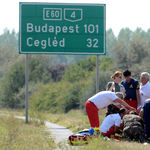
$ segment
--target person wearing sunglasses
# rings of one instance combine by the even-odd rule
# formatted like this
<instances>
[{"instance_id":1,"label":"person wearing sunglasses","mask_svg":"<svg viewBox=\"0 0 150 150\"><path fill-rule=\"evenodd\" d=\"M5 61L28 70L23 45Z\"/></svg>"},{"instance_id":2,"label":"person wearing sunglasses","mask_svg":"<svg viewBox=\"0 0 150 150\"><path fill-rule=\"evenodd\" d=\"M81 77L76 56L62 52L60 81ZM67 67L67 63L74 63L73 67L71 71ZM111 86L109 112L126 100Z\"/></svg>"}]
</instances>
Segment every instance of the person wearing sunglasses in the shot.
<instances>
[{"instance_id":1,"label":"person wearing sunglasses","mask_svg":"<svg viewBox=\"0 0 150 150\"><path fill-rule=\"evenodd\" d=\"M120 71L116 71L113 76L110 77L114 80L112 82L108 82L107 86L106 87L106 91L118 92L122 92L125 93L125 91L123 85L120 84L120 83L122 79L122 73Z\"/></svg>"},{"instance_id":2,"label":"person wearing sunglasses","mask_svg":"<svg viewBox=\"0 0 150 150\"><path fill-rule=\"evenodd\" d=\"M112 82L108 82L107 86L106 87L106 91L118 92L122 92L122 96L119 98L123 99L125 96L125 88L120 83L122 79L122 73L120 71L116 71L113 76L110 77L114 80ZM119 113L120 108L117 106L113 104L111 104L107 106L106 115L107 117L110 113L111 114Z\"/></svg>"}]
</instances>

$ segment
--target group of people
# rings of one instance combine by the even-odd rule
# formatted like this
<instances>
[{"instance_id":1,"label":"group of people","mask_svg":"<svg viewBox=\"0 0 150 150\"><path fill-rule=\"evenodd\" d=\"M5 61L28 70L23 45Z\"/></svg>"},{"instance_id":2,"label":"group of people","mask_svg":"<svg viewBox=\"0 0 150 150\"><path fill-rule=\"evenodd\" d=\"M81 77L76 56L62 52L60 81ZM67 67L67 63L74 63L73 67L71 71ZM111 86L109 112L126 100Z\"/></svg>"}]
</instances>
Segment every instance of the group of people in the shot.
<instances>
[{"instance_id":1,"label":"group of people","mask_svg":"<svg viewBox=\"0 0 150 150\"><path fill-rule=\"evenodd\" d=\"M146 140L150 140L150 85L149 80L150 76L149 73L145 72L141 73L141 75L140 79L141 83L139 84L138 80L134 79L131 75L131 71L127 69L122 72L118 71L117 70L111 78L113 79L113 82L109 82L106 87L106 91L102 91L93 96L86 101L85 106L91 127L94 128L95 131L100 132L105 136L109 137L109 138L113 136L113 138L117 139L124 138L128 138L132 140L140 140L141 142L145 142ZM105 119L103 121L100 127L99 119L99 115L98 110L105 107L107 108L106 115ZM124 80L122 80L123 75L124 76Z\"/></svg>"}]
</instances>

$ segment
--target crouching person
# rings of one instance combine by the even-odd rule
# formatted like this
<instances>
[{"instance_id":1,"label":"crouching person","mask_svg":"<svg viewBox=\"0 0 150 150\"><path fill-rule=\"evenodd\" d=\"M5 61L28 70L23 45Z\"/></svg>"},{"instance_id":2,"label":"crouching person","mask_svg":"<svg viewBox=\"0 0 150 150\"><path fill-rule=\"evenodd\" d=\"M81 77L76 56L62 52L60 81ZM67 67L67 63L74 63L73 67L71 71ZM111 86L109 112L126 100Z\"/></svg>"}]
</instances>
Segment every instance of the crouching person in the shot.
<instances>
[{"instance_id":1,"label":"crouching person","mask_svg":"<svg viewBox=\"0 0 150 150\"><path fill-rule=\"evenodd\" d=\"M124 139L129 138L131 140L139 141L143 143L146 142L144 130L144 123L143 119L139 116L137 114L135 111L131 111L129 114L124 116L123 119L122 125L123 131L123 138L126 138Z\"/></svg>"},{"instance_id":2,"label":"crouching person","mask_svg":"<svg viewBox=\"0 0 150 150\"><path fill-rule=\"evenodd\" d=\"M122 131L122 127L121 120L124 116L126 114L126 110L127 109L123 108L121 109L120 109L119 113L115 114L111 114L106 117L102 123L100 127L100 132L104 135L110 138L111 135L116 135L114 134L119 133L119 135ZM121 139L116 137L118 136L114 136L115 139Z\"/></svg>"}]
</instances>

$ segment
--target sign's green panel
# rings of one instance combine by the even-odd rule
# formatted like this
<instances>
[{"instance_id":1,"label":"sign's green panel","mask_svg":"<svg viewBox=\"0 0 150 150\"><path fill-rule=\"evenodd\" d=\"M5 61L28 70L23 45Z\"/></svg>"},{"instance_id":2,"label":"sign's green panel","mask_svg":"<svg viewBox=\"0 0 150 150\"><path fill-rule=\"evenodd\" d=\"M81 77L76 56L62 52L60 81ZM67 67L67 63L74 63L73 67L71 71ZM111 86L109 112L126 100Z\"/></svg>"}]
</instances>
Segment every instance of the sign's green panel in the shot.
<instances>
[{"instance_id":1,"label":"sign's green panel","mask_svg":"<svg viewBox=\"0 0 150 150\"><path fill-rule=\"evenodd\" d=\"M106 8L105 4L63 4L55 3L57 4L51 3L29 3L19 2L20 13L19 20L20 18L19 33L19 54L47 54L45 53L53 54L82 54L97 55L101 55L106 54L106 39L105 35L106 33Z\"/></svg>"}]
</instances>

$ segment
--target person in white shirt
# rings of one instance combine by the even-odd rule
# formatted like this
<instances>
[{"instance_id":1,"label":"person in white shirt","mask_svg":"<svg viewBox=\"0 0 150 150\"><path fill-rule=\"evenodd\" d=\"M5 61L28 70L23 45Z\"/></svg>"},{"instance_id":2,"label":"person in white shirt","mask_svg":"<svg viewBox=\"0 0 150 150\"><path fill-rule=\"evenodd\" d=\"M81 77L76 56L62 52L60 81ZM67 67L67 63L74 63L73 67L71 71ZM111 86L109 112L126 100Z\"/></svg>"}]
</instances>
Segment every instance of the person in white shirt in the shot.
<instances>
[{"instance_id":1,"label":"person in white shirt","mask_svg":"<svg viewBox=\"0 0 150 150\"><path fill-rule=\"evenodd\" d=\"M145 72L144 72L142 73L141 74L141 78L140 93L140 105L138 105L138 108L141 104L143 106L145 101L150 98L150 88L149 77L149 73Z\"/></svg>"},{"instance_id":2,"label":"person in white shirt","mask_svg":"<svg viewBox=\"0 0 150 150\"><path fill-rule=\"evenodd\" d=\"M123 106L130 110L134 110L136 109L130 106L125 102L118 97L117 96L117 92L116 94L110 91L102 91L98 93L87 100L85 104L86 111L88 116L91 127L94 128L95 131L99 131L99 123L98 110L107 106L109 106L107 105L114 103L112 104L118 105L118 103Z\"/></svg>"},{"instance_id":3,"label":"person in white shirt","mask_svg":"<svg viewBox=\"0 0 150 150\"><path fill-rule=\"evenodd\" d=\"M120 109L119 113L115 114L111 114L106 117L102 123L100 127L100 132L106 136L110 138L111 135L115 135L115 133L122 133L119 131L123 129L122 128L121 120L124 116L126 114L126 110L127 109L123 108L121 109Z\"/></svg>"}]
</instances>

